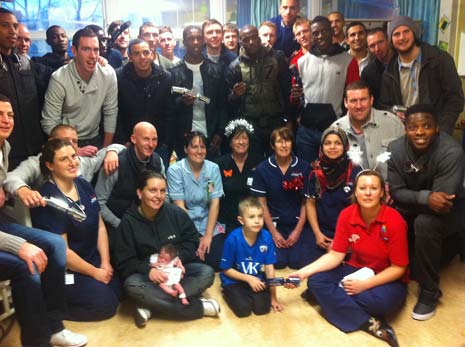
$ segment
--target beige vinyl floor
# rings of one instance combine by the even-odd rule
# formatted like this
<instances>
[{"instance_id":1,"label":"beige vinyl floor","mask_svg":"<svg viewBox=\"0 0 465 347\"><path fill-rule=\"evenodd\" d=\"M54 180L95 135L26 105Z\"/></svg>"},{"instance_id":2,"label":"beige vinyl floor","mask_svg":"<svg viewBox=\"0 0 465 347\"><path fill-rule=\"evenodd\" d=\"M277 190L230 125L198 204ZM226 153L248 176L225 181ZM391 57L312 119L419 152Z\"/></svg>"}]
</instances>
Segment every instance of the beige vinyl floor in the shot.
<instances>
[{"instance_id":1,"label":"beige vinyl floor","mask_svg":"<svg viewBox=\"0 0 465 347\"><path fill-rule=\"evenodd\" d=\"M87 323L65 322L68 329L88 335L89 340L88 347L164 347L195 346L236 347L240 346L269 347L329 346L342 347L387 346L387 344L363 332L345 334L328 323L319 313L319 307L304 302L300 297L303 287L294 290L278 289L278 295L286 310L280 313L273 313L263 316L252 316L240 319L233 314L222 298L218 273L214 285L205 292L205 297L214 297L220 302L222 310L219 318L208 317L190 322L179 322L152 318L144 329L138 329L134 324L132 314L133 306L127 301L121 304L116 316L107 321ZM397 334L401 347L465 347L465 264L456 260L441 272L441 286L444 294L433 319L423 322L415 321L410 318L411 311L416 301L417 285L414 281L409 284L409 293L405 307L397 314L391 318L390 322ZM14 327L5 340L1 342L1 347L20 347L18 326L16 322ZM280 270L277 275L285 275L290 270Z\"/></svg>"}]
</instances>

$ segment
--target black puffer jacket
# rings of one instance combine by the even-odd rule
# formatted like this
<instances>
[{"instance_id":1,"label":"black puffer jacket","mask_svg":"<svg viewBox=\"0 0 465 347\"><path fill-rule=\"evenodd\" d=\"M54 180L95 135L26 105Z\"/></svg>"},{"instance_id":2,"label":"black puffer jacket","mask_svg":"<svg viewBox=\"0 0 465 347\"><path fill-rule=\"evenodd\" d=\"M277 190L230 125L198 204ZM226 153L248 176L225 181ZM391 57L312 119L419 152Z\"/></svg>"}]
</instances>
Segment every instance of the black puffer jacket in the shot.
<instances>
[{"instance_id":1,"label":"black puffer jacket","mask_svg":"<svg viewBox=\"0 0 465 347\"><path fill-rule=\"evenodd\" d=\"M10 162L10 170L14 169L20 161L24 160L29 156L37 154L40 150L45 138L40 124L41 114L41 108L40 95L37 84L35 70L32 63L30 69L24 70L20 70L18 60L15 56L6 56L2 54L0 68L0 93L6 96L10 99L14 113L14 119L15 125L12 133L9 139L11 145Z\"/></svg>"}]
</instances>

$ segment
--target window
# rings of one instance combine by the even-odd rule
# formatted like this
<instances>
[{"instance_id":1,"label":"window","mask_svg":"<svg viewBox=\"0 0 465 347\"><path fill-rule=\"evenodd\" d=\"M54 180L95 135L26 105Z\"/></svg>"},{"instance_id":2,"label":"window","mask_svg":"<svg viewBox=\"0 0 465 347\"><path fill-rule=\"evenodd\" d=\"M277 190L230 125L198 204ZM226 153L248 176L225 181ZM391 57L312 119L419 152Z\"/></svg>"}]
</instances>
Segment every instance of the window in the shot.
<instances>
[{"instance_id":1,"label":"window","mask_svg":"<svg viewBox=\"0 0 465 347\"><path fill-rule=\"evenodd\" d=\"M26 25L31 33L32 42L29 54L32 56L40 56L51 50L45 41L45 31L51 25L58 25L62 27L67 31L70 38L77 29L81 28L90 23L103 23L103 15L102 0L16 0L11 3L2 3L2 7L6 8L15 13L18 20Z\"/></svg>"}]
</instances>

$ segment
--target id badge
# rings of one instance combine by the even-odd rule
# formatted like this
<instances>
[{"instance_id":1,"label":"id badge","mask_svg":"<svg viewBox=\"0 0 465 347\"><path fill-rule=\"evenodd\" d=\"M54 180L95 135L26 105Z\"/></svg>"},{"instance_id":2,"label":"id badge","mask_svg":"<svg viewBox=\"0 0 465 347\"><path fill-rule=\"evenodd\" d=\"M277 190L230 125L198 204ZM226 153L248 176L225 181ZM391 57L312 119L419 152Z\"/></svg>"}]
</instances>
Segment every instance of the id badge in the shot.
<instances>
[{"instance_id":1,"label":"id badge","mask_svg":"<svg viewBox=\"0 0 465 347\"><path fill-rule=\"evenodd\" d=\"M68 273L66 273L65 276L65 285L73 285L75 283L74 280L74 274Z\"/></svg>"}]
</instances>

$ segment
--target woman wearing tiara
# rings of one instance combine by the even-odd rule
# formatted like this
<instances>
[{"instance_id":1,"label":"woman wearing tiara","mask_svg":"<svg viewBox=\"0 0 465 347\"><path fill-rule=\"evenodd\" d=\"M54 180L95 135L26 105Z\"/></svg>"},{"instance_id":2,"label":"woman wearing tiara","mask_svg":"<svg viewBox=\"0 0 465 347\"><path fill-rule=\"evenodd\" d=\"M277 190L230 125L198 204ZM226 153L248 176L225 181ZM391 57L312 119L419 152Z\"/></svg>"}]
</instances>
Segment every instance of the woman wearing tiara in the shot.
<instances>
[{"instance_id":1,"label":"woman wearing tiara","mask_svg":"<svg viewBox=\"0 0 465 347\"><path fill-rule=\"evenodd\" d=\"M225 129L225 135L229 142L231 152L220 157L216 161L219 167L223 184L224 195L220 201L220 210L218 219L221 223L225 224L227 233L240 226L240 224L237 219L238 213L238 205L241 200L250 195L250 188L252 184L255 167L262 161L262 158L255 155L249 152L250 137L254 131L253 126L244 119L237 119L230 122Z\"/></svg>"},{"instance_id":2,"label":"woman wearing tiara","mask_svg":"<svg viewBox=\"0 0 465 347\"><path fill-rule=\"evenodd\" d=\"M65 240L67 245L66 264L68 271L66 275L66 299L68 309L63 318L67 320L84 321L97 321L112 317L116 312L118 301L119 283L113 276L113 269L110 263L108 240L106 229L101 217L98 203L92 186L78 175L79 160L73 147L68 140L52 139L45 144L40 160L41 172L50 179L39 189L43 197L52 197L61 201L71 209L81 215L85 215L85 219L76 220L68 213L56 209L51 206L39 207L31 210L33 225L42 229L61 235Z\"/></svg>"}]
</instances>

